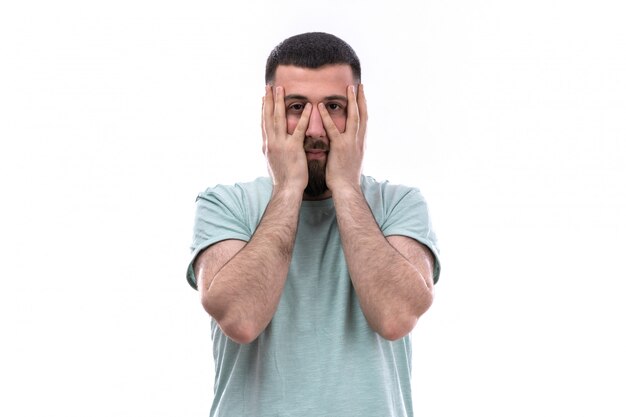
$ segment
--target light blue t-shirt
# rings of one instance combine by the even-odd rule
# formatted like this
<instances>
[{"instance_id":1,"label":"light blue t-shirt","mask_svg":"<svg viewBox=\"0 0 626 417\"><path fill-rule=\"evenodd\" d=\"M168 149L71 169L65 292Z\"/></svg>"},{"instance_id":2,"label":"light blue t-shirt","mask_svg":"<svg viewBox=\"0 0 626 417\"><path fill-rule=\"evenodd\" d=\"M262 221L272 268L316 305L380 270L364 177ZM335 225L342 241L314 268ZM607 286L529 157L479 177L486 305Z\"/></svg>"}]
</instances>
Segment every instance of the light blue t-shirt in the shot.
<instances>
[{"instance_id":1,"label":"light blue t-shirt","mask_svg":"<svg viewBox=\"0 0 626 417\"><path fill-rule=\"evenodd\" d=\"M381 337L368 326L350 279L341 243L332 199L302 202L295 245L286 283L275 315L263 333L252 343L243 346L229 339L212 319L213 351L216 369L214 398L211 417L400 417L413 415L411 396L411 336L392 342ZM272 186L269 178L260 178L252 182L211 188L198 195L191 260L187 272L187 280L195 289L196 281L192 267L194 258L204 249L214 243L227 239L249 240L260 221L271 196ZM362 176L362 189L375 218L385 236L402 235L413 238L428 246L435 256L434 280L439 278L439 266L437 241L432 229L426 203L418 189L376 181L372 178Z\"/></svg>"}]
</instances>

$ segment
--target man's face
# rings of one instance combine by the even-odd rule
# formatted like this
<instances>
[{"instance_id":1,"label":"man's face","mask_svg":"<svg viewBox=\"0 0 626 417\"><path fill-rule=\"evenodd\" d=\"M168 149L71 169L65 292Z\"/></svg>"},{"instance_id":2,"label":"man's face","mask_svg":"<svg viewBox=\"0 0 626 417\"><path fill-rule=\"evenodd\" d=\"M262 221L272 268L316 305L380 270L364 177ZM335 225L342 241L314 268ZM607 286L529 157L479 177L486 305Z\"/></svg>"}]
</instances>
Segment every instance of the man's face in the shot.
<instances>
[{"instance_id":1,"label":"man's face","mask_svg":"<svg viewBox=\"0 0 626 417\"><path fill-rule=\"evenodd\" d=\"M348 99L346 95L347 87L355 84L350 66L343 64L338 65L329 65L315 69L278 65L273 85L284 87L285 97L285 110L288 134L293 133L306 103L310 102L312 106L312 111L305 135L304 147L307 157L309 172L309 183L304 193L311 197L318 197L323 195L327 190L325 175L327 156L329 149L329 141L317 105L324 103L338 130L344 133L346 126Z\"/></svg>"}]
</instances>

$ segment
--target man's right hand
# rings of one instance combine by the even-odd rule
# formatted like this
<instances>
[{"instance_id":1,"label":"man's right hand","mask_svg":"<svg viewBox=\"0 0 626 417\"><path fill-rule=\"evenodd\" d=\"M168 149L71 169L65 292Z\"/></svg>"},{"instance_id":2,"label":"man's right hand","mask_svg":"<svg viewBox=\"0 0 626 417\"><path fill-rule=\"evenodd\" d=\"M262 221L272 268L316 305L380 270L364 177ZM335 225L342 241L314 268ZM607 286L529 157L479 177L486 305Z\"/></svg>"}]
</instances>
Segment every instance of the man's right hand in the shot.
<instances>
[{"instance_id":1,"label":"man's right hand","mask_svg":"<svg viewBox=\"0 0 626 417\"><path fill-rule=\"evenodd\" d=\"M293 133L289 134L287 130L287 123L285 113L284 90L281 86L274 87L267 85L263 102L262 117L263 151L266 157L269 173L272 179L275 192L283 190L293 190L302 194L308 183L308 171L306 155L303 147L305 135L311 113L312 107L310 103L306 104L298 123Z\"/></svg>"}]
</instances>

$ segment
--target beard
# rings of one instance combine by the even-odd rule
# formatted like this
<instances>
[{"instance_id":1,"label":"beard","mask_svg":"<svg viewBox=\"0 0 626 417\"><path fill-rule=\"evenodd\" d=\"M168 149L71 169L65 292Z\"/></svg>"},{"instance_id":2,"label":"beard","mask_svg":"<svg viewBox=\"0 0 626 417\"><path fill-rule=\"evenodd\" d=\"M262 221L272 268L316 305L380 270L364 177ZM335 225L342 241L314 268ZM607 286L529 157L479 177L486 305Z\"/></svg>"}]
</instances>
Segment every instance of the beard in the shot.
<instances>
[{"instance_id":1,"label":"beard","mask_svg":"<svg viewBox=\"0 0 626 417\"><path fill-rule=\"evenodd\" d=\"M326 161L312 160L308 162L308 182L307 186L304 191L308 196L313 197L317 197L321 195L328 190L326 182L325 170L326 166Z\"/></svg>"},{"instance_id":2,"label":"beard","mask_svg":"<svg viewBox=\"0 0 626 417\"><path fill-rule=\"evenodd\" d=\"M311 197L317 197L325 193L328 189L326 182L326 177L325 173L326 165L326 159L322 160L312 160L308 161L308 184L304 192ZM304 143L304 150L316 149L323 150L327 152L329 151L329 146L324 141L310 137L306 137Z\"/></svg>"}]
</instances>

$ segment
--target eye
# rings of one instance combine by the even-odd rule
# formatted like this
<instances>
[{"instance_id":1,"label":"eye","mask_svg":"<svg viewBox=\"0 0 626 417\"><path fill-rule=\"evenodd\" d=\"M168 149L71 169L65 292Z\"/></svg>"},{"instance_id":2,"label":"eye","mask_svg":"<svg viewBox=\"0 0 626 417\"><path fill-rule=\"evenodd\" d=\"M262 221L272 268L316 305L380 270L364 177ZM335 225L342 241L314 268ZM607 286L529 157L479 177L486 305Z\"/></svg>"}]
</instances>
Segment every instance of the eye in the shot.
<instances>
[{"instance_id":1,"label":"eye","mask_svg":"<svg viewBox=\"0 0 626 417\"><path fill-rule=\"evenodd\" d=\"M340 104L331 102L326 105L327 109L332 112L339 112L343 110L343 106Z\"/></svg>"},{"instance_id":2,"label":"eye","mask_svg":"<svg viewBox=\"0 0 626 417\"><path fill-rule=\"evenodd\" d=\"M288 106L288 110L291 112L293 112L298 113L303 111L305 107L305 104L303 103L293 103Z\"/></svg>"}]
</instances>

